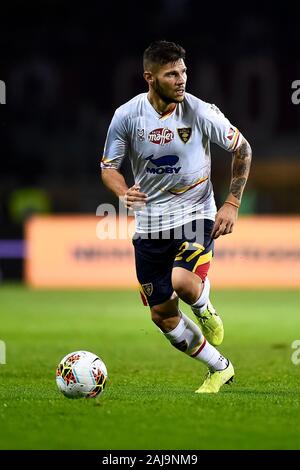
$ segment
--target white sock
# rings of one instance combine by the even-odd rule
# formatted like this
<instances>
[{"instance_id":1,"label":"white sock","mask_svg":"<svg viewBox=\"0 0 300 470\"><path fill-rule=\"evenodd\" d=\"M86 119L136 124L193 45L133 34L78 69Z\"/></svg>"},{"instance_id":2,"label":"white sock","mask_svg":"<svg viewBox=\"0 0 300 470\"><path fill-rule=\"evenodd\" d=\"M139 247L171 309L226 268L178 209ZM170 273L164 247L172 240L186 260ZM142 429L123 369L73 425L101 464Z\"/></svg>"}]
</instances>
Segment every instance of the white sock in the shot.
<instances>
[{"instance_id":1,"label":"white sock","mask_svg":"<svg viewBox=\"0 0 300 470\"><path fill-rule=\"evenodd\" d=\"M224 370L227 366L229 361L225 357L221 355L219 351L213 346L204 338L204 341L199 350L194 357L207 365L212 370Z\"/></svg>"},{"instance_id":2,"label":"white sock","mask_svg":"<svg viewBox=\"0 0 300 470\"><path fill-rule=\"evenodd\" d=\"M164 333L165 337L170 341L173 346L188 355L206 364L210 368L214 370L222 370L226 368L228 364L227 360L222 356L218 350L207 342L198 326L188 317L181 311L181 317L179 323L174 329L167 333Z\"/></svg>"},{"instance_id":3,"label":"white sock","mask_svg":"<svg viewBox=\"0 0 300 470\"><path fill-rule=\"evenodd\" d=\"M210 282L208 278L206 277L204 284L203 289L200 296L197 301L193 304L191 306L192 310L196 316L206 310L209 298L210 288Z\"/></svg>"},{"instance_id":4,"label":"white sock","mask_svg":"<svg viewBox=\"0 0 300 470\"><path fill-rule=\"evenodd\" d=\"M167 333L164 334L174 347L185 353L192 356L194 352L198 350L203 341L204 338L200 329L193 321L182 312L180 312L181 316L180 320L176 328Z\"/></svg>"}]
</instances>

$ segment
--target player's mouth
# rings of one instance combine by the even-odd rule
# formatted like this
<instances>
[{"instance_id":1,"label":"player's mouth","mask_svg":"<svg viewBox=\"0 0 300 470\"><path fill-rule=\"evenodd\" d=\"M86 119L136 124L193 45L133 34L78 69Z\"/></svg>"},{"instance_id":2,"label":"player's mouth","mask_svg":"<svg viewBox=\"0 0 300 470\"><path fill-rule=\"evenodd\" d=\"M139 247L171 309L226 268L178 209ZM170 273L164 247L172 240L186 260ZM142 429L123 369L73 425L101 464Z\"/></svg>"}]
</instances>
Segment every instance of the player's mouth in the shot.
<instances>
[{"instance_id":1,"label":"player's mouth","mask_svg":"<svg viewBox=\"0 0 300 470\"><path fill-rule=\"evenodd\" d=\"M185 89L183 88L178 89L176 90L176 94L180 96L183 96L185 92Z\"/></svg>"}]
</instances>

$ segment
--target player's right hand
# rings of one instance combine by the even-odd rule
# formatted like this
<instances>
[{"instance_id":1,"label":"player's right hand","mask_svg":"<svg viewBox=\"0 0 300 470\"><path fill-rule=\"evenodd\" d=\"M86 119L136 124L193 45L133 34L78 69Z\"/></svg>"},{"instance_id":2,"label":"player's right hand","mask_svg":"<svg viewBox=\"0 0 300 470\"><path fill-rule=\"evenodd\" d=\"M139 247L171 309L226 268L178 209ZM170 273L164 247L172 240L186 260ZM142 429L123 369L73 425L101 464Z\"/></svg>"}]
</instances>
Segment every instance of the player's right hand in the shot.
<instances>
[{"instance_id":1,"label":"player's right hand","mask_svg":"<svg viewBox=\"0 0 300 470\"><path fill-rule=\"evenodd\" d=\"M137 183L127 190L125 194L123 199L124 203L125 206L130 209L136 211L136 210L140 210L146 205L147 199L147 194L140 192L140 187Z\"/></svg>"}]
</instances>

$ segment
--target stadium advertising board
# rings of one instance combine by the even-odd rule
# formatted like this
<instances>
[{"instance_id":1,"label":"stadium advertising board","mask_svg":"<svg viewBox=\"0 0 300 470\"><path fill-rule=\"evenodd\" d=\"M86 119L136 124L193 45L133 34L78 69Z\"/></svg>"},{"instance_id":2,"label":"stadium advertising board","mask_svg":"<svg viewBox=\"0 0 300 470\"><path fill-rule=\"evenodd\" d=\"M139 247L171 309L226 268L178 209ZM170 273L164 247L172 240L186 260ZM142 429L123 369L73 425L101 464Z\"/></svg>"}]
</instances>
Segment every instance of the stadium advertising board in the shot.
<instances>
[{"instance_id":1,"label":"stadium advertising board","mask_svg":"<svg viewBox=\"0 0 300 470\"><path fill-rule=\"evenodd\" d=\"M25 278L28 284L34 287L60 287L125 288L138 286L135 274L134 253L131 239L134 229L134 220L130 218L119 218L111 225L106 218L91 216L51 216L49 217L35 217L29 220L26 227L26 249ZM218 238L215 245L215 254L209 274L213 287L241 287L245 288L300 287L300 217L266 217L252 216L250 217L240 217L232 234ZM107 239L99 239L99 233L106 230Z\"/></svg>"}]
</instances>

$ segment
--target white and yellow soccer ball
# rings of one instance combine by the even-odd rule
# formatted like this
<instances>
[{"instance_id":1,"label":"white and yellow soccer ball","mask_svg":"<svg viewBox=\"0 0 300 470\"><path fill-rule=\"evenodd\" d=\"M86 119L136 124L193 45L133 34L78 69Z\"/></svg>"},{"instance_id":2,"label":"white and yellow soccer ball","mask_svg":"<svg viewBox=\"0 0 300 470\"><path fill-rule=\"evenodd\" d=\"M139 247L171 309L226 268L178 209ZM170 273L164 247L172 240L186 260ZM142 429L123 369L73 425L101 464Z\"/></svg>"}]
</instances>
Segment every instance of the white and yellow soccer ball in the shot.
<instances>
[{"instance_id":1,"label":"white and yellow soccer ball","mask_svg":"<svg viewBox=\"0 0 300 470\"><path fill-rule=\"evenodd\" d=\"M56 382L59 390L68 398L94 398L100 395L103 391L105 387L108 375L105 363L96 355L87 351L77 351L67 354L60 362L56 370Z\"/></svg>"}]
</instances>

